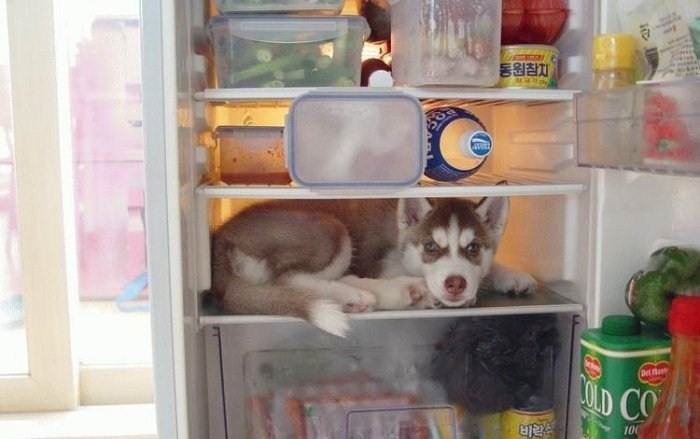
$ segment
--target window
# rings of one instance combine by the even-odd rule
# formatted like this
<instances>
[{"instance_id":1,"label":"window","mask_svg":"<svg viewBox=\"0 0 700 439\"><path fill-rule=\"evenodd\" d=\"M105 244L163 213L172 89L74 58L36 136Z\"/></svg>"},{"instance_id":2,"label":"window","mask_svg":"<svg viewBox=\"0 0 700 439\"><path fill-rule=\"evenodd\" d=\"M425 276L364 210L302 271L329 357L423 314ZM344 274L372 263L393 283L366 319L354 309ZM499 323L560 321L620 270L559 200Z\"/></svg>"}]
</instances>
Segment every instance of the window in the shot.
<instances>
[{"instance_id":1,"label":"window","mask_svg":"<svg viewBox=\"0 0 700 439\"><path fill-rule=\"evenodd\" d=\"M12 96L9 60L9 44L7 30L7 19L4 4L0 12L0 344L5 354L11 351L12 355L0 355L0 375L22 375L28 372L26 334L21 283L21 274L17 244L18 238L16 188L12 115L11 100Z\"/></svg>"},{"instance_id":2,"label":"window","mask_svg":"<svg viewBox=\"0 0 700 439\"><path fill-rule=\"evenodd\" d=\"M0 254L0 338L4 351L0 358L0 393L10 397L0 399L0 411L63 409L87 404L152 402L151 336L145 249L143 144L141 126L139 0L33 0L29 2L0 0L0 16L7 21L8 36L0 37L0 83L2 94L12 90L12 107L0 100L0 241L4 250Z\"/></svg>"}]
</instances>

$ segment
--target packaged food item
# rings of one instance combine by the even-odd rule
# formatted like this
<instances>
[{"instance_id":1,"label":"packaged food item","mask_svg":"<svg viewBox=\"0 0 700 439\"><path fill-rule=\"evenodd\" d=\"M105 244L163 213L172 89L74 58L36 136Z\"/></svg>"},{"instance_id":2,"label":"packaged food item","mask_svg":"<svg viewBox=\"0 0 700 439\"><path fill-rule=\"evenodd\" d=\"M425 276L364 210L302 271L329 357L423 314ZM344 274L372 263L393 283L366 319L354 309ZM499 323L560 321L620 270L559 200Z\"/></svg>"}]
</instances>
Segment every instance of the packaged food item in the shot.
<instances>
[{"instance_id":1,"label":"packaged food item","mask_svg":"<svg viewBox=\"0 0 700 439\"><path fill-rule=\"evenodd\" d=\"M645 79L657 81L673 80L693 76L700 76L700 6L700 2L693 0L627 0L617 2L617 13L623 32L634 35L637 45L638 57L644 60Z\"/></svg>"},{"instance_id":2,"label":"packaged food item","mask_svg":"<svg viewBox=\"0 0 700 439\"><path fill-rule=\"evenodd\" d=\"M483 165L493 149L493 140L482 123L473 113L461 108L448 106L436 108L428 111L426 115L428 134L428 154L425 175L435 180L442 181L455 181L470 176L479 170Z\"/></svg>"},{"instance_id":3,"label":"packaged food item","mask_svg":"<svg viewBox=\"0 0 700 439\"><path fill-rule=\"evenodd\" d=\"M559 51L554 46L536 45L513 45L509 46L502 46L501 50L500 79L496 86L504 88L557 88Z\"/></svg>"},{"instance_id":4,"label":"packaged food item","mask_svg":"<svg viewBox=\"0 0 700 439\"><path fill-rule=\"evenodd\" d=\"M210 160L210 177L214 180L229 184L288 184L292 181L286 167L283 145L283 127L220 126L213 132L214 146Z\"/></svg>"},{"instance_id":5,"label":"packaged food item","mask_svg":"<svg viewBox=\"0 0 700 439\"><path fill-rule=\"evenodd\" d=\"M669 322L669 330L672 335L672 352L669 376L664 385L661 397L650 416L642 425L639 432L638 439L689 439L700 438L700 296L675 297L671 307Z\"/></svg>"},{"instance_id":6,"label":"packaged food item","mask_svg":"<svg viewBox=\"0 0 700 439\"><path fill-rule=\"evenodd\" d=\"M593 83L592 88L596 90L601 90L627 86L635 84L635 42L632 34L617 33L615 34L602 34L594 36L592 45L593 71Z\"/></svg>"},{"instance_id":7,"label":"packaged food item","mask_svg":"<svg viewBox=\"0 0 700 439\"><path fill-rule=\"evenodd\" d=\"M531 438L554 439L555 435L556 424L554 410L550 407L539 411L516 409L511 409L505 412L501 417L500 439L527 439Z\"/></svg>"},{"instance_id":8,"label":"packaged food item","mask_svg":"<svg viewBox=\"0 0 700 439\"><path fill-rule=\"evenodd\" d=\"M581 336L581 382L580 397L582 416L583 439L635 439L640 425L650 414L658 398L669 371L670 347L670 339L667 334L658 329L640 325L639 320L632 316L612 315L604 318L601 328L585 330Z\"/></svg>"},{"instance_id":9,"label":"packaged food item","mask_svg":"<svg viewBox=\"0 0 700 439\"><path fill-rule=\"evenodd\" d=\"M390 0L391 6L392 58L392 70L396 81L401 84L417 86L424 85L439 85L492 86L498 81L501 17L501 0L439 0Z\"/></svg>"}]
</instances>

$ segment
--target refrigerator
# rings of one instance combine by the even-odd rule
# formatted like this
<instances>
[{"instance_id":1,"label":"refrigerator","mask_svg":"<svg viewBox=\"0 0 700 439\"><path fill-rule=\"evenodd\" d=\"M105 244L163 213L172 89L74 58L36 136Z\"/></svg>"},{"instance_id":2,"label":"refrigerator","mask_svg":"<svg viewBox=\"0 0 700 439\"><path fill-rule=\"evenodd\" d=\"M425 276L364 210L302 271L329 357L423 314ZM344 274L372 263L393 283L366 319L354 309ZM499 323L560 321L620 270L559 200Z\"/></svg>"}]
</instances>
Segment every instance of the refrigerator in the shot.
<instances>
[{"instance_id":1,"label":"refrigerator","mask_svg":"<svg viewBox=\"0 0 700 439\"><path fill-rule=\"evenodd\" d=\"M489 129L496 145L488 162L476 175L453 184L420 184L412 187L366 192L349 190L326 192L290 185L229 185L202 183L209 170L210 148L203 139L219 124L281 125L290 102L308 89L286 88L211 88L213 69L207 57L206 22L215 5L205 0L151 0L142 2L144 132L146 149L148 252L158 428L160 438L205 438L294 437L301 430L309 437L333 437L356 426L354 438L382 423L419 417L437 419L437 426L391 433L408 437L459 437L463 423L487 431L490 422L481 410L498 391L487 386L486 375L474 375L472 382L450 383L434 378L450 330L469 328L476 324L548 330L551 356L537 359L537 390L552 400L551 427L556 438L580 438L578 337L585 328L598 326L605 315L629 313L622 295L630 275L642 268L652 250L668 243L695 245L700 241L700 190L696 166L687 168L643 160L636 152L643 130L639 115L629 110L641 92L641 86L597 95L591 93L591 41L593 34L620 31L615 8L619 0L568 0L568 17L563 33L555 44L559 52L559 89L510 89L467 87L397 87L428 106L455 105L474 111ZM476 199L486 196L508 196L511 204L509 222L496 260L535 275L540 285L535 295L525 298L495 296L469 309L371 312L353 316L349 336L344 340L327 334L298 319L275 316L249 316L212 314L202 303L200 295L210 287L210 234L239 207L263 199L462 197ZM700 95L700 84L688 79L672 90L676 97ZM518 350L524 341L517 332L509 348ZM320 404L322 397L329 397L333 404ZM352 12L355 2L347 1L346 10ZM297 416L289 415L293 401ZM474 396L468 392L484 384Z\"/></svg>"}]
</instances>

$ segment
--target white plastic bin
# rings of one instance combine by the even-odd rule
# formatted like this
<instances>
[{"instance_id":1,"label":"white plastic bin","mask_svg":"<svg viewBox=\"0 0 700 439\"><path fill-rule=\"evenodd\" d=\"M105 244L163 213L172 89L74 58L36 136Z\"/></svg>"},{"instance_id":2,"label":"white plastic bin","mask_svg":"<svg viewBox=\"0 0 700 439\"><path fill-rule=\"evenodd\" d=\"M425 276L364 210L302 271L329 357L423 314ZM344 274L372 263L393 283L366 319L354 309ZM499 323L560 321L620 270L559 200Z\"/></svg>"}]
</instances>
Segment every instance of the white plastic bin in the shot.
<instances>
[{"instance_id":1,"label":"white plastic bin","mask_svg":"<svg viewBox=\"0 0 700 439\"><path fill-rule=\"evenodd\" d=\"M301 185L317 187L367 187L410 186L416 183L423 174L426 158L426 131L425 116L418 100L404 93L396 91L347 92L337 90L308 92L295 99L290 108L286 124L285 145L290 173L294 181Z\"/></svg>"}]
</instances>

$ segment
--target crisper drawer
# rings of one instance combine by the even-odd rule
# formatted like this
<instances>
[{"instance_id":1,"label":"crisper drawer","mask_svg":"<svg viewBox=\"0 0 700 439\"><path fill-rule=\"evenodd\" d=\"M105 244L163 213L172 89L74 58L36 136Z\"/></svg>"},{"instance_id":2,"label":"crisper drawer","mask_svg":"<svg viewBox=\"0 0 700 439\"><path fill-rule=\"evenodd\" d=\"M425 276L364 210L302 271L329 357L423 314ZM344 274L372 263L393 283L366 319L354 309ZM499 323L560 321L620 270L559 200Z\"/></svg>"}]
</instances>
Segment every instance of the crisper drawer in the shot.
<instances>
[{"instance_id":1,"label":"crisper drawer","mask_svg":"<svg viewBox=\"0 0 700 439\"><path fill-rule=\"evenodd\" d=\"M441 319L355 321L350 338L341 339L317 330L302 322L244 323L207 326L207 360L211 438L298 439L433 439L522 438L527 437L564 438L566 434L573 323L573 314L536 314L532 315L488 316Z\"/></svg>"},{"instance_id":2,"label":"crisper drawer","mask_svg":"<svg viewBox=\"0 0 700 439\"><path fill-rule=\"evenodd\" d=\"M579 94L575 96L577 131L578 164L584 166L625 169L656 172L700 175L700 110L697 103L700 98L700 80L685 80L671 82L640 84L629 87Z\"/></svg>"}]
</instances>

